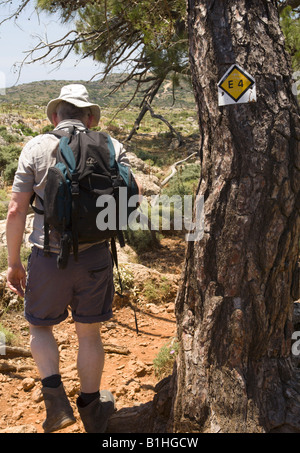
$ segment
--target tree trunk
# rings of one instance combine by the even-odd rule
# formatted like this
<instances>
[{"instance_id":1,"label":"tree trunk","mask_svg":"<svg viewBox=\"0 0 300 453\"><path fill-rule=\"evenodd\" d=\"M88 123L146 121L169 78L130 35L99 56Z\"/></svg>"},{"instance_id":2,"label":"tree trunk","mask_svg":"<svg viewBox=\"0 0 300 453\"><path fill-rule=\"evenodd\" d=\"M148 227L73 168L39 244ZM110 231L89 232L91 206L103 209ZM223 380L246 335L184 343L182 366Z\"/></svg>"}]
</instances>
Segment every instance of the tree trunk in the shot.
<instances>
[{"instance_id":1,"label":"tree trunk","mask_svg":"<svg viewBox=\"0 0 300 453\"><path fill-rule=\"evenodd\" d=\"M300 224L299 213L300 160L299 151L300 130L299 109L291 90L291 76L275 0L188 0L188 18L190 42L190 56L194 89L198 107L201 137L202 173L199 192L205 199L204 217L205 231L202 241L188 243L183 282L176 301L177 324L181 349L173 382L174 402L167 430L175 432L300 432L300 391L290 357L291 345L293 300L299 297L299 275L297 269ZM256 79L258 102L218 107L217 83L233 63L239 64Z\"/></svg>"}]
</instances>

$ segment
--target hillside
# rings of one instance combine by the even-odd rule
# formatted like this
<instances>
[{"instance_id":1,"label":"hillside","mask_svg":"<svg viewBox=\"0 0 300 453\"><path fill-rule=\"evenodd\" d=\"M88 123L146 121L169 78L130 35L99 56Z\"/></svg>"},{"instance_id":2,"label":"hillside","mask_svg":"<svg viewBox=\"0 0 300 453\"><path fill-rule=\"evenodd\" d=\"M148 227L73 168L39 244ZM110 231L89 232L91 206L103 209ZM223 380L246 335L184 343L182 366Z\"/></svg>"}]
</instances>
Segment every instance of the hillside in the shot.
<instances>
[{"instance_id":1,"label":"hillside","mask_svg":"<svg viewBox=\"0 0 300 453\"><path fill-rule=\"evenodd\" d=\"M71 83L81 83L85 85L89 92L91 101L99 104L103 107L119 107L123 104L126 104L132 97L136 88L136 83L131 81L115 93L110 94L113 88L123 75L113 74L105 79L103 82L95 81L91 82L79 81L61 81L53 80L41 81L18 85L6 89L6 96L0 95L0 105L4 103L23 104L45 106L49 100L57 97L62 86ZM176 108L187 109L191 109L195 108L195 104L191 86L188 82L183 81L180 86L175 89ZM169 108L173 106L173 91L171 81L166 81L161 88L154 102L154 107L160 107ZM131 106L138 106L142 97L139 94Z\"/></svg>"}]
</instances>

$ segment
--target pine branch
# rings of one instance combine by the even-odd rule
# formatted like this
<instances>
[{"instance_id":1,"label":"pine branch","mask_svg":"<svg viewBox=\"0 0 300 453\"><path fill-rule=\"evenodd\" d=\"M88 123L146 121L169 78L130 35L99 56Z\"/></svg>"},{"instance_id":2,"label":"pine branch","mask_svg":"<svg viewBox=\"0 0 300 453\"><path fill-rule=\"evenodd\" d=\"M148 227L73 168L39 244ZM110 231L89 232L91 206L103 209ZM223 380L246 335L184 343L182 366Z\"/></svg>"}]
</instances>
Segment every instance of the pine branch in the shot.
<instances>
[{"instance_id":1,"label":"pine branch","mask_svg":"<svg viewBox=\"0 0 300 453\"><path fill-rule=\"evenodd\" d=\"M300 0L285 0L281 2L279 2L278 9L279 13L280 13L288 6L290 6L292 9L293 10L297 9L300 5Z\"/></svg>"}]
</instances>

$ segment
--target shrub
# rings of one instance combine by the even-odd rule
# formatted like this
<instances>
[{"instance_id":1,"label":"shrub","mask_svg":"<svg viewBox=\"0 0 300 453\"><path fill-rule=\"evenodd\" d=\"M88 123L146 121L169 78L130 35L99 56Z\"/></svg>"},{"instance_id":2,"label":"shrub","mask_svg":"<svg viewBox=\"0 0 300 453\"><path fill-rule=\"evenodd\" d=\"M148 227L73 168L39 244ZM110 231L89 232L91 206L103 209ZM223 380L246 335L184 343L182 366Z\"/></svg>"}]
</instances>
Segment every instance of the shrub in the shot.
<instances>
[{"instance_id":1,"label":"shrub","mask_svg":"<svg viewBox=\"0 0 300 453\"><path fill-rule=\"evenodd\" d=\"M162 277L161 281L159 282L149 279L145 281L143 291L143 295L149 303L160 303L164 301L168 296L170 292L171 288L171 284L168 282L166 277Z\"/></svg>"},{"instance_id":2,"label":"shrub","mask_svg":"<svg viewBox=\"0 0 300 453\"><path fill-rule=\"evenodd\" d=\"M0 167L4 167L14 160L18 160L21 151L21 147L14 145L3 145L5 146L0 146Z\"/></svg>"},{"instance_id":3,"label":"shrub","mask_svg":"<svg viewBox=\"0 0 300 453\"><path fill-rule=\"evenodd\" d=\"M200 166L196 164L190 164L179 168L177 172L169 182L162 192L170 197L173 195L182 195L180 196L188 195L192 195L195 193L200 177Z\"/></svg>"},{"instance_id":4,"label":"shrub","mask_svg":"<svg viewBox=\"0 0 300 453\"><path fill-rule=\"evenodd\" d=\"M151 250L159 245L159 234L154 234L149 230L144 230L140 229L135 231L129 228L123 232L127 243L135 250L138 255L147 251Z\"/></svg>"},{"instance_id":5,"label":"shrub","mask_svg":"<svg viewBox=\"0 0 300 453\"><path fill-rule=\"evenodd\" d=\"M3 176L6 183L11 184L17 167L18 161L19 156L21 151L21 147L15 145L9 144L11 145L0 146L0 167Z\"/></svg>"},{"instance_id":6,"label":"shrub","mask_svg":"<svg viewBox=\"0 0 300 453\"><path fill-rule=\"evenodd\" d=\"M0 134L5 141L10 144L17 142L20 140L19 136L15 134L13 135L8 133L5 126L2 126L0 129Z\"/></svg>"},{"instance_id":7,"label":"shrub","mask_svg":"<svg viewBox=\"0 0 300 453\"><path fill-rule=\"evenodd\" d=\"M179 350L179 344L176 338L173 338L171 341L164 345L162 347L153 362L154 370L156 377L160 379L166 377L171 374L173 369L173 365Z\"/></svg>"},{"instance_id":8,"label":"shrub","mask_svg":"<svg viewBox=\"0 0 300 453\"><path fill-rule=\"evenodd\" d=\"M9 198L7 193L4 189L0 189L0 220L4 220L6 218L8 205L9 203Z\"/></svg>"},{"instance_id":9,"label":"shrub","mask_svg":"<svg viewBox=\"0 0 300 453\"><path fill-rule=\"evenodd\" d=\"M35 132L29 127L24 124L20 123L22 124L15 125L15 124L11 126L14 128L21 131L25 136L30 136L34 137L34 136L38 135L38 132Z\"/></svg>"},{"instance_id":10,"label":"shrub","mask_svg":"<svg viewBox=\"0 0 300 453\"><path fill-rule=\"evenodd\" d=\"M123 291L124 290L129 290L133 288L134 284L134 277L132 272L124 265L119 265L117 270L116 266L114 266L113 270L114 282L115 290L119 292L121 292L121 290L119 278L120 273L120 277Z\"/></svg>"},{"instance_id":11,"label":"shrub","mask_svg":"<svg viewBox=\"0 0 300 453\"><path fill-rule=\"evenodd\" d=\"M53 130L54 129L54 125L50 124L51 125L44 126L42 129L41 133L44 134Z\"/></svg>"},{"instance_id":12,"label":"shrub","mask_svg":"<svg viewBox=\"0 0 300 453\"><path fill-rule=\"evenodd\" d=\"M8 329L0 323L0 333L4 335L5 343L6 346L18 346L20 343L20 337Z\"/></svg>"},{"instance_id":13,"label":"shrub","mask_svg":"<svg viewBox=\"0 0 300 453\"><path fill-rule=\"evenodd\" d=\"M6 167L3 173L3 177L5 182L8 184L12 184L13 182L15 173L17 169L18 163L19 162L15 161L10 163L6 166Z\"/></svg>"},{"instance_id":14,"label":"shrub","mask_svg":"<svg viewBox=\"0 0 300 453\"><path fill-rule=\"evenodd\" d=\"M2 272L6 270L7 268L7 248L2 246L0 248L0 272Z\"/></svg>"}]
</instances>

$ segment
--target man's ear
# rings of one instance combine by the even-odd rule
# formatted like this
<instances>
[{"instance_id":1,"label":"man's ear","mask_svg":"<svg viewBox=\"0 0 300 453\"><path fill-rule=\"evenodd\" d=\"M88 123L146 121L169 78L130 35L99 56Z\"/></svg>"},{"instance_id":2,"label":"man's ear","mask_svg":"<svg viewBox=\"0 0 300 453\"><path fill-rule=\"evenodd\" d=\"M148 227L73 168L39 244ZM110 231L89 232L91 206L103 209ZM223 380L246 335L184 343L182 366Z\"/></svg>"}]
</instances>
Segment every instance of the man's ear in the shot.
<instances>
[{"instance_id":1,"label":"man's ear","mask_svg":"<svg viewBox=\"0 0 300 453\"><path fill-rule=\"evenodd\" d=\"M58 120L58 116L56 112L54 112L51 117L53 125L56 127L57 126L59 122Z\"/></svg>"},{"instance_id":2,"label":"man's ear","mask_svg":"<svg viewBox=\"0 0 300 453\"><path fill-rule=\"evenodd\" d=\"M94 116L92 115L90 115L88 116L87 125L88 130L91 126L93 122L94 118Z\"/></svg>"}]
</instances>

